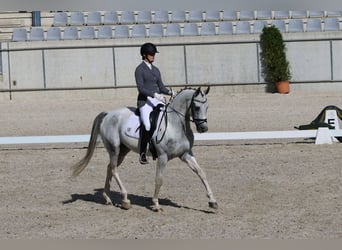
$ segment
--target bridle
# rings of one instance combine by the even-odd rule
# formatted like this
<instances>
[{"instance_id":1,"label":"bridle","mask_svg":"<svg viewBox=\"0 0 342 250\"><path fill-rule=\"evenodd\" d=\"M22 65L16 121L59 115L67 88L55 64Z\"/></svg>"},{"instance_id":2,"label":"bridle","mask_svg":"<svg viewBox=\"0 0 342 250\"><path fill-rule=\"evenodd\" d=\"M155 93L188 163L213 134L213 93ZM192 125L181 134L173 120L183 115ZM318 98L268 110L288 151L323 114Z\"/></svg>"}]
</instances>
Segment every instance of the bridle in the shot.
<instances>
[{"instance_id":1,"label":"bridle","mask_svg":"<svg viewBox=\"0 0 342 250\"><path fill-rule=\"evenodd\" d=\"M192 97L191 102L188 108L184 114L179 111L175 109L168 105L172 102L170 102L165 105L165 109L164 113L167 113L167 108L168 106L171 110L171 112L174 112L179 115L185 118L185 120L187 120L196 123L201 124L208 121L207 120L207 119L196 118L192 117L192 119L186 115L190 109L193 117L195 113L195 107L194 103L197 102L203 104L207 103L207 98L204 98L206 99L202 101L200 100L196 100L195 97L195 92Z\"/></svg>"},{"instance_id":2,"label":"bridle","mask_svg":"<svg viewBox=\"0 0 342 250\"><path fill-rule=\"evenodd\" d=\"M199 124L206 123L207 121L207 119L195 118L194 117L195 111L195 107L194 103L197 102L203 104L207 103L207 98L204 99L206 100L200 101L201 100L196 100L194 95L193 95L189 109L190 107L191 109L192 115L192 119L189 119L190 121L195 123L197 125L201 125Z\"/></svg>"},{"instance_id":3,"label":"bridle","mask_svg":"<svg viewBox=\"0 0 342 250\"><path fill-rule=\"evenodd\" d=\"M170 104L174 98L174 97L170 99L170 101L165 105L162 117L161 116L160 122L158 126L157 131L159 131L162 122L164 118L165 124L165 128L162 136L159 140L156 136L156 143L159 144L162 140L163 139L167 129L168 121L168 108L170 108L172 113L173 112L174 112L178 115L184 117L186 121L194 122L197 126L207 122L207 119L197 118L192 117L192 120L189 115L188 117L187 114L188 114L190 109L193 117L195 113L195 107L194 103L197 102L203 104L207 103L207 99L206 97L203 101L195 99L195 92L192 97L191 102L185 113L185 114L177 110L170 106Z\"/></svg>"}]
</instances>

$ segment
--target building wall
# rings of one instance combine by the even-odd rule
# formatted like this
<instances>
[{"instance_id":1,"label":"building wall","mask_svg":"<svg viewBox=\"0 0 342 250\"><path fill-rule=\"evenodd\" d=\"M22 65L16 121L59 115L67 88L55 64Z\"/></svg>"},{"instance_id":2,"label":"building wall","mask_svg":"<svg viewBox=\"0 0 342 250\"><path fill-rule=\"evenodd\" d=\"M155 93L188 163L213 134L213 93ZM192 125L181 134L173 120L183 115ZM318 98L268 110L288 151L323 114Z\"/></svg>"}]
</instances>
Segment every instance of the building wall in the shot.
<instances>
[{"instance_id":1,"label":"building wall","mask_svg":"<svg viewBox=\"0 0 342 250\"><path fill-rule=\"evenodd\" d=\"M0 81L0 91L56 89L135 87L134 69L142 61L139 53L140 45L147 41L157 44L159 52L156 57L155 64L160 68L164 82L170 86L199 85L234 85L265 84L261 71L260 56L259 35L255 34L237 35L190 37L179 37L112 39L61 41L2 42L1 49L2 77ZM310 84L326 82L342 82L342 32L325 32L307 33L288 33L283 35L287 46L287 53L291 67L293 83L303 83Z\"/></svg>"}]
</instances>

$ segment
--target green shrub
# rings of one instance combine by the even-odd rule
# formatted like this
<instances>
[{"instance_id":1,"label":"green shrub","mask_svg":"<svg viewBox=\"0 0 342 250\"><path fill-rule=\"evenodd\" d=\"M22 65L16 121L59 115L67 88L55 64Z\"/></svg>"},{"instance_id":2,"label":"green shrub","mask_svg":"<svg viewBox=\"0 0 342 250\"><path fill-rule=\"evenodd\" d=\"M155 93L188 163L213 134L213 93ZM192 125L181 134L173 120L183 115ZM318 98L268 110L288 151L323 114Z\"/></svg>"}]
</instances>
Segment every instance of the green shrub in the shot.
<instances>
[{"instance_id":1,"label":"green shrub","mask_svg":"<svg viewBox=\"0 0 342 250\"><path fill-rule=\"evenodd\" d=\"M266 81L270 83L278 83L276 82L291 80L290 66L286 56L286 47L281 33L278 28L273 25L269 27L264 27L260 36L261 54L262 72Z\"/></svg>"}]
</instances>

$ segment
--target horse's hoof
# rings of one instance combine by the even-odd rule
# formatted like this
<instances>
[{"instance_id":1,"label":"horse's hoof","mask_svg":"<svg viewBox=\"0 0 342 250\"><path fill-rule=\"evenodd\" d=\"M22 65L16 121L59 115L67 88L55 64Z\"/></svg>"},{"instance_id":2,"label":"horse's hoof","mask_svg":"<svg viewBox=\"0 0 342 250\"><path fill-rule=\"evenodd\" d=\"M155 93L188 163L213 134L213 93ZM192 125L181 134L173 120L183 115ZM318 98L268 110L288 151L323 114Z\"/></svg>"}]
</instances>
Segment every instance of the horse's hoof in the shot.
<instances>
[{"instance_id":1,"label":"horse's hoof","mask_svg":"<svg viewBox=\"0 0 342 250\"><path fill-rule=\"evenodd\" d=\"M108 205L113 205L112 201L111 200L106 193L103 193L103 197L105 200L105 204Z\"/></svg>"},{"instance_id":2,"label":"horse's hoof","mask_svg":"<svg viewBox=\"0 0 342 250\"><path fill-rule=\"evenodd\" d=\"M209 202L209 207L214 209L218 209L218 205L217 202Z\"/></svg>"},{"instance_id":3,"label":"horse's hoof","mask_svg":"<svg viewBox=\"0 0 342 250\"><path fill-rule=\"evenodd\" d=\"M106 200L105 204L108 205L112 205L114 204L110 201Z\"/></svg>"},{"instance_id":4,"label":"horse's hoof","mask_svg":"<svg viewBox=\"0 0 342 250\"><path fill-rule=\"evenodd\" d=\"M130 209L131 208L131 204L130 200L125 200L127 201L122 201L122 206L121 207L126 210Z\"/></svg>"},{"instance_id":5,"label":"horse's hoof","mask_svg":"<svg viewBox=\"0 0 342 250\"><path fill-rule=\"evenodd\" d=\"M153 212L163 212L163 209L161 207L157 207L153 206L152 209Z\"/></svg>"}]
</instances>

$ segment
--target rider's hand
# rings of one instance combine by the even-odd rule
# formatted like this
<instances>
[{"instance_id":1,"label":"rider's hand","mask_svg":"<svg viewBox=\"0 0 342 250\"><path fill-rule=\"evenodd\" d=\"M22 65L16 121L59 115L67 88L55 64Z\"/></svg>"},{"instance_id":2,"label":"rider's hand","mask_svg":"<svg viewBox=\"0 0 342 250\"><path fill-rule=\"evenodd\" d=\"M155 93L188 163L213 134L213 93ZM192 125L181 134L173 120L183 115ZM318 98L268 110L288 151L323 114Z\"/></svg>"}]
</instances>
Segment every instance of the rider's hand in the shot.
<instances>
[{"instance_id":1,"label":"rider's hand","mask_svg":"<svg viewBox=\"0 0 342 250\"><path fill-rule=\"evenodd\" d=\"M154 94L154 98L162 102L165 102L165 99L163 95L156 93Z\"/></svg>"}]
</instances>

